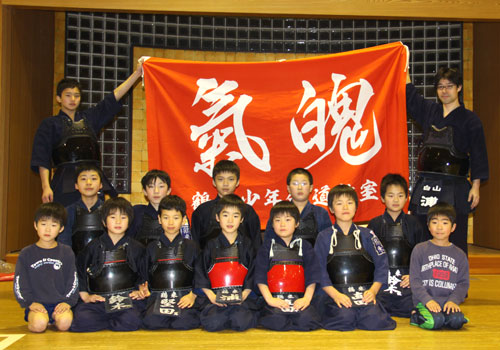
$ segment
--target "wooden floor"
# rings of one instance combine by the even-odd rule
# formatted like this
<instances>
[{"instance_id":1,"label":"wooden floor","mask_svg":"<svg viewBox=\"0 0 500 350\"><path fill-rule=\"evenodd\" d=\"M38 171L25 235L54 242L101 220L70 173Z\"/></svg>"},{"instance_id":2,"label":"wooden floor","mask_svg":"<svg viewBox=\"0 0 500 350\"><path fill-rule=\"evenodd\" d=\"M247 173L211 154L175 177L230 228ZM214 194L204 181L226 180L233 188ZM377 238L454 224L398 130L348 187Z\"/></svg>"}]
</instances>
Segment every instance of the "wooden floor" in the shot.
<instances>
[{"instance_id":1,"label":"wooden floor","mask_svg":"<svg viewBox=\"0 0 500 350\"><path fill-rule=\"evenodd\" d=\"M468 251L469 249L469 266L471 274L500 274L500 250L487 248L469 244Z\"/></svg>"},{"instance_id":2,"label":"wooden floor","mask_svg":"<svg viewBox=\"0 0 500 350\"><path fill-rule=\"evenodd\" d=\"M396 318L398 325L395 331L373 332L365 331L339 332L323 330L303 333L295 332L275 332L259 329L255 329L240 333L228 331L215 333L209 333L201 330L183 331L139 331L127 333L119 333L107 331L86 334L64 333L49 330L42 334L30 334L23 318L23 311L15 301L12 291L12 282L0 282L0 350L5 348L9 341L13 343L7 349L33 350L38 349L167 349L206 349L249 350L266 349L287 350L298 349L302 350L317 349L384 349L395 350L430 349L449 350L472 349L500 349L500 275L473 275L471 279L471 287L468 300L461 307L470 321L461 331L444 330L440 331L427 331L409 325L408 319Z\"/></svg>"}]
</instances>

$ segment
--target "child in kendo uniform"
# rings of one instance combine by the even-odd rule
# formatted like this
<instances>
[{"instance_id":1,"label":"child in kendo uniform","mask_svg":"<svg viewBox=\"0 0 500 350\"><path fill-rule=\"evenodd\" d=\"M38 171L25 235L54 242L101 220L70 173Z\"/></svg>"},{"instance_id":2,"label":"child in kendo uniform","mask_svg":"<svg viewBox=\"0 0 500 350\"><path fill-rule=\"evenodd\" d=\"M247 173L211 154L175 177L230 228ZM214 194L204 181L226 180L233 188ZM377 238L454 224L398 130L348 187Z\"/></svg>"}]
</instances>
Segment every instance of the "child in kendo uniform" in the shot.
<instances>
[{"instance_id":1,"label":"child in kendo uniform","mask_svg":"<svg viewBox=\"0 0 500 350\"><path fill-rule=\"evenodd\" d=\"M299 224L294 234L297 237L307 239L313 246L318 233L332 225L330 217L328 213L323 207L312 204L308 199L313 190L313 176L307 169L301 168L294 168L288 175L286 180L288 192L291 198L291 202L298 208L300 213ZM265 233L265 239L271 238L273 232L273 224L271 220L268 220Z\"/></svg>"},{"instance_id":2,"label":"child in kendo uniform","mask_svg":"<svg viewBox=\"0 0 500 350\"><path fill-rule=\"evenodd\" d=\"M208 331L216 331L227 329L242 331L256 326L257 320L255 301L249 298L253 286L254 262L255 253L253 248L251 239L238 230L243 221L246 205L241 198L234 194L227 194L218 201L215 208L216 218L220 225L220 233L214 238L208 241L203 249L201 258L197 260L195 270L195 287L202 289L209 301L202 311L200 319L202 327Z\"/></svg>"},{"instance_id":3,"label":"child in kendo uniform","mask_svg":"<svg viewBox=\"0 0 500 350\"><path fill-rule=\"evenodd\" d=\"M157 240L149 243L146 250L146 262L149 275L146 287L151 291L143 320L143 326L147 329L163 329L167 328L184 330L198 328L200 324L200 305L199 300L193 292L194 280L194 268L195 262L200 252L197 244L193 241L182 237L180 231L186 216L186 204L183 199L175 195L168 195L162 199L159 205L159 214L158 219L163 230L163 235Z\"/></svg>"},{"instance_id":4,"label":"child in kendo uniform","mask_svg":"<svg viewBox=\"0 0 500 350\"><path fill-rule=\"evenodd\" d=\"M386 207L384 214L374 218L369 222L368 227L375 233L382 243L388 255L389 269L388 281L377 295L377 299L392 316L401 317L410 317L410 313L413 307L410 285L409 270L411 251L416 244L424 241L425 236L419 220L414 216L404 213L403 209L408 199L408 185L406 179L398 174L388 174L383 177L380 186L380 194L383 202Z\"/></svg>"},{"instance_id":5,"label":"child in kendo uniform","mask_svg":"<svg viewBox=\"0 0 500 350\"><path fill-rule=\"evenodd\" d=\"M331 189L328 195L328 203L330 210L335 215L335 224L331 227L320 232L316 241L315 248L321 271L321 287L326 294L317 305L321 305L322 319L322 325L324 329L345 331L357 329L374 330L393 330L397 324L377 301L376 297L382 285L387 282L388 268L388 262L387 255L381 243L371 230L356 225L352 222L358 206L358 197L353 188L347 185L338 185Z\"/></svg>"},{"instance_id":6,"label":"child in kendo uniform","mask_svg":"<svg viewBox=\"0 0 500 350\"><path fill-rule=\"evenodd\" d=\"M220 224L216 217L216 210L218 201L225 196L234 193L240 182L240 168L234 161L226 160L221 160L215 164L212 174L213 184L217 191L217 198L203 203L192 213L191 230L192 239L198 243L202 250L206 243L220 232ZM261 233L260 219L251 205L245 204L243 221L238 230L250 238L255 252L259 248L262 242Z\"/></svg>"},{"instance_id":7,"label":"child in kendo uniform","mask_svg":"<svg viewBox=\"0 0 500 350\"><path fill-rule=\"evenodd\" d=\"M139 289L139 285L145 282L146 276L144 265L144 246L125 234L129 224L133 217L133 210L131 205L126 199L118 197L109 199L101 206L102 219L107 232L89 243L79 255L76 262L79 281L81 302L75 307L75 318L70 330L76 332L89 332L107 329L115 331L133 331L139 329L142 323L141 314L143 306L144 293Z\"/></svg>"},{"instance_id":8,"label":"child in kendo uniform","mask_svg":"<svg viewBox=\"0 0 500 350\"><path fill-rule=\"evenodd\" d=\"M311 303L316 287L320 280L320 274L319 265L312 246L307 240L296 236L296 230L299 225L300 212L293 202L281 201L272 208L270 214L270 220L273 228L269 238L264 241L257 254L255 272L255 282L267 304L260 311L259 324L265 328L282 331L292 330L301 331L308 331L321 327L319 314Z\"/></svg>"},{"instance_id":9,"label":"child in kendo uniform","mask_svg":"<svg viewBox=\"0 0 500 350\"><path fill-rule=\"evenodd\" d=\"M138 62L137 69L123 82L94 107L81 111L80 106L82 91L79 83L73 79L63 79L57 84L56 99L62 108L57 115L43 120L34 136L31 160L31 168L34 172L39 174L43 191L42 198L43 203L54 201L66 206L70 205L80 198L80 194L74 188L75 169L83 163L90 163L99 166L101 157L99 149L98 138L100 132L122 108L121 99L133 86L143 73L142 64L145 58L141 57ZM113 197L118 195L109 180L104 176L102 177L103 191ZM55 168L54 174L51 180L51 168Z\"/></svg>"},{"instance_id":10,"label":"child in kendo uniform","mask_svg":"<svg viewBox=\"0 0 500 350\"><path fill-rule=\"evenodd\" d=\"M152 169L146 173L141 180L142 187L144 195L148 201L148 205L140 204L134 205L134 218L127 233L129 235L146 246L152 241L159 239L163 234L162 228L158 220L159 210L159 205L162 199L171 193L171 178L167 173L161 170Z\"/></svg>"},{"instance_id":11,"label":"child in kendo uniform","mask_svg":"<svg viewBox=\"0 0 500 350\"><path fill-rule=\"evenodd\" d=\"M57 241L64 244L71 246L76 256L83 250L89 242L103 234L105 230L101 219L100 208L104 202L99 196L99 192L102 188L102 170L95 165L90 163L84 163L76 169L75 187L81 195L80 199L66 208L68 216L67 223L62 233L58 236Z\"/></svg>"}]
</instances>

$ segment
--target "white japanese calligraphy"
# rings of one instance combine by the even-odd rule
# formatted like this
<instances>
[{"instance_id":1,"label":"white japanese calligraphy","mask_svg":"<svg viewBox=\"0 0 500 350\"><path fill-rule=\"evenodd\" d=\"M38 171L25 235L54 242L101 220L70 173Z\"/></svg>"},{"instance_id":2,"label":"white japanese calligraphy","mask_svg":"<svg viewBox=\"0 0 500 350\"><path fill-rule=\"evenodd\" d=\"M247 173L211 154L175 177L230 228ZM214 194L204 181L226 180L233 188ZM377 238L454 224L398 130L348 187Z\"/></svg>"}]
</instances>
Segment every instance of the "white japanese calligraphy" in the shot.
<instances>
[{"instance_id":1,"label":"white japanese calligraphy","mask_svg":"<svg viewBox=\"0 0 500 350\"><path fill-rule=\"evenodd\" d=\"M330 102L320 98L315 98L309 106L304 109L302 118L306 118L311 112L316 111L316 120L308 120L299 131L295 119L291 120L290 126L292 139L295 146L300 152L304 153L316 146L322 155L305 168L310 168L332 153L339 142L339 153L345 162L352 165L359 165L365 163L378 153L382 146L381 140L379 135L375 113L373 113L373 135L374 143L372 147L362 154L355 155L349 154L348 145L354 150L363 146L366 140L369 130L363 128L361 121L366 107L370 99L374 94L372 86L367 80L361 79L357 82L349 84L339 89L341 82L347 78L343 74L332 73L333 89ZM304 92L297 114L303 109L307 101L316 96L316 89L305 79L302 83ZM330 117L334 123L329 133L331 137L335 136L332 146L326 150L326 127ZM350 109L352 101L348 92L359 90L355 109ZM316 135L305 141L303 136L312 130L316 130ZM355 123L352 127L346 124L351 120ZM328 106L328 113L325 111Z\"/></svg>"},{"instance_id":2,"label":"white japanese calligraphy","mask_svg":"<svg viewBox=\"0 0 500 350\"><path fill-rule=\"evenodd\" d=\"M111 304L120 303L126 299L128 298L121 295L117 294L116 295L112 295L109 299L109 303Z\"/></svg>"},{"instance_id":3,"label":"white japanese calligraphy","mask_svg":"<svg viewBox=\"0 0 500 350\"><path fill-rule=\"evenodd\" d=\"M176 299L172 299L164 298L166 299L161 299L160 303L162 308L174 308L176 304Z\"/></svg>"},{"instance_id":4,"label":"white japanese calligraphy","mask_svg":"<svg viewBox=\"0 0 500 350\"><path fill-rule=\"evenodd\" d=\"M193 196L192 197L192 203L191 205L194 211L199 205L200 205L205 202L207 202L210 198L209 199L209 195L206 191L202 194L201 194L197 191L195 195Z\"/></svg>"},{"instance_id":5,"label":"white japanese calligraphy","mask_svg":"<svg viewBox=\"0 0 500 350\"><path fill-rule=\"evenodd\" d=\"M126 309L130 308L131 307L127 304L118 302L113 304L112 303L111 310L120 310L125 308Z\"/></svg>"},{"instance_id":6,"label":"white japanese calligraphy","mask_svg":"<svg viewBox=\"0 0 500 350\"><path fill-rule=\"evenodd\" d=\"M314 192L314 193L312 197L313 203L315 205L321 205L328 206L328 194L331 188L327 185L323 185L320 190L316 189L315 187Z\"/></svg>"},{"instance_id":7,"label":"white japanese calligraphy","mask_svg":"<svg viewBox=\"0 0 500 350\"><path fill-rule=\"evenodd\" d=\"M209 141L213 144L200 155L201 163L195 163L194 169L195 173L201 170L212 176L212 172L216 157L225 151L228 145L225 140L233 131L240 151L231 151L226 154L229 160L240 159L244 157L250 164L261 171L267 172L271 171L269 150L264 140L258 137L246 135L243 125L243 116L245 109L252 100L252 97L244 94L240 95L238 100L224 111L222 110L235 100L235 96L229 93L238 88L238 82L225 80L220 86L215 78L209 79L197 79L198 90L192 106L196 105L201 99L211 105L201 113L210 118L205 124L200 126L194 125L190 125L191 133L191 141L198 141L198 148L205 149ZM221 129L217 128L222 123L232 116L233 125ZM260 158L251 146L250 141L258 145ZM212 131L211 135L207 134Z\"/></svg>"},{"instance_id":8,"label":"white japanese calligraphy","mask_svg":"<svg viewBox=\"0 0 500 350\"><path fill-rule=\"evenodd\" d=\"M110 296L108 301L109 303L110 310L119 310L131 308L133 306L129 303L125 302L125 301L130 298L120 295L121 294L118 294Z\"/></svg>"},{"instance_id":9,"label":"white japanese calligraphy","mask_svg":"<svg viewBox=\"0 0 500 350\"><path fill-rule=\"evenodd\" d=\"M266 198L266 202L264 204L265 206L269 205L273 206L281 200L278 198L279 194L279 190L277 189L272 191L269 189L267 189L265 197Z\"/></svg>"},{"instance_id":10,"label":"white japanese calligraphy","mask_svg":"<svg viewBox=\"0 0 500 350\"><path fill-rule=\"evenodd\" d=\"M434 196L428 196L430 197L422 196L420 200L420 206L423 207L431 207L435 205L438 201L438 197Z\"/></svg>"},{"instance_id":11,"label":"white japanese calligraphy","mask_svg":"<svg viewBox=\"0 0 500 350\"><path fill-rule=\"evenodd\" d=\"M360 202L362 202L368 200L378 200L378 196L373 195L378 191L374 188L378 186L377 185L376 183L368 179L367 179L365 183L361 186L361 195Z\"/></svg>"},{"instance_id":12,"label":"white japanese calligraphy","mask_svg":"<svg viewBox=\"0 0 500 350\"><path fill-rule=\"evenodd\" d=\"M383 291L390 293L388 294L396 294L396 295L401 297L402 293L398 288L399 284L403 281L400 277L402 277L400 270L398 269L393 276L389 270L388 275L388 288Z\"/></svg>"},{"instance_id":13,"label":"white japanese calligraphy","mask_svg":"<svg viewBox=\"0 0 500 350\"><path fill-rule=\"evenodd\" d=\"M436 185L432 187L429 185L424 185L423 188L423 190L427 192L431 191L436 192L441 192L442 188L438 185Z\"/></svg>"},{"instance_id":14,"label":"white japanese calligraphy","mask_svg":"<svg viewBox=\"0 0 500 350\"><path fill-rule=\"evenodd\" d=\"M354 304L357 305L367 305L367 303L362 300L363 298L363 294L366 289L362 286L359 286L357 290L353 287L352 286L348 288L348 290L349 296Z\"/></svg>"},{"instance_id":15,"label":"white japanese calligraphy","mask_svg":"<svg viewBox=\"0 0 500 350\"><path fill-rule=\"evenodd\" d=\"M242 199L244 202L252 206L256 203L255 202L261 198L259 194L255 193L254 193L249 189L247 189L247 197L243 196Z\"/></svg>"}]
</instances>

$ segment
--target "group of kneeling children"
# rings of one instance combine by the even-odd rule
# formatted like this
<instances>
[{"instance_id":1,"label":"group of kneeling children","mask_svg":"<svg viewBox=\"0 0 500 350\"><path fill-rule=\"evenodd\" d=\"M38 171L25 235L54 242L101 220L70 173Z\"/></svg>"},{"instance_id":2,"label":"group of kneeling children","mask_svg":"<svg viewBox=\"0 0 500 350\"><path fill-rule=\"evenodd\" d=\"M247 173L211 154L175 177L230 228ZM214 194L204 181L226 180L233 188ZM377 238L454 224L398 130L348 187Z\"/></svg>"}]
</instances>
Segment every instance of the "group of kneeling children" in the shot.
<instances>
[{"instance_id":1,"label":"group of kneeling children","mask_svg":"<svg viewBox=\"0 0 500 350\"><path fill-rule=\"evenodd\" d=\"M195 210L191 219L191 229L187 230L186 203L181 197L171 194L171 179L164 171L152 170L142 178L143 191L150 204L132 206L126 199L118 197L103 201L98 195L101 185L101 170L91 165L78 169L75 187L81 194L81 200L66 208L56 203L43 203L35 213L34 225L40 240L21 251L16 267L14 289L16 298L25 311L25 318L31 331L42 332L52 323L59 330L86 332L103 330L130 331L141 329L191 329L201 327L209 332L227 329L241 331L259 326L269 329L307 331L321 328L331 330L392 330L397 324L390 316L410 317L410 323L428 329L447 327L457 329L467 322L459 306L465 299L470 284L467 256L447 239L455 228L455 211L448 203L437 202L428 212L428 229L432 238L427 240L427 233L415 218L402 212L408 196L408 184L401 175L387 174L381 182L380 195L386 207L384 214L371 220L367 228L352 223L359 202L356 193L349 185L336 185L328 193L328 206L335 219L333 226L326 210L309 202L313 179L309 171L299 168L292 170L287 177L287 188L292 200L278 202L271 210L263 240L259 220L254 210L233 192L239 184L239 168L233 161L220 161L214 166L213 183L218 192L217 199L203 203Z\"/></svg>"}]
</instances>

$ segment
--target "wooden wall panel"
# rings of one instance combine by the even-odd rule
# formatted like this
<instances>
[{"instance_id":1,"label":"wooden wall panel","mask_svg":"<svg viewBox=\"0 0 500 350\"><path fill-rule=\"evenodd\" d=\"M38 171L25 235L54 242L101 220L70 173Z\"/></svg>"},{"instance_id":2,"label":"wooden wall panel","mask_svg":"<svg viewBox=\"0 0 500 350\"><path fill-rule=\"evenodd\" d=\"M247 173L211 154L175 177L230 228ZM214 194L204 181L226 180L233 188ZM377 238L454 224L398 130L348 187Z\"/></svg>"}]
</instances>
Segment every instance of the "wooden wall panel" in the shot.
<instances>
[{"instance_id":1,"label":"wooden wall panel","mask_svg":"<svg viewBox=\"0 0 500 350\"><path fill-rule=\"evenodd\" d=\"M7 236L6 232L7 214L7 204L8 170L8 152L5 151L8 149L8 135L9 115L8 102L10 99L10 90L7 88L10 81L10 40L7 40L10 32L11 24L11 12L10 8L0 7L0 50L1 54L0 61L0 148L0 236L0 258L4 257L6 250L6 246Z\"/></svg>"},{"instance_id":2,"label":"wooden wall panel","mask_svg":"<svg viewBox=\"0 0 500 350\"><path fill-rule=\"evenodd\" d=\"M492 20L500 18L500 2L485 0L476 1L464 0L458 0L451 2L447 0L379 0L375 1L359 0L312 0L308 1L300 0L254 0L250 1L218 0L214 1L198 0L145 0L139 1L131 0L2 0L5 5L22 6L60 10L87 10L137 12L177 13L255 15L300 16L304 17L313 16L377 18L418 18L425 19L434 18L462 20L467 19L481 19Z\"/></svg>"},{"instance_id":3,"label":"wooden wall panel","mask_svg":"<svg viewBox=\"0 0 500 350\"><path fill-rule=\"evenodd\" d=\"M480 204L474 219L474 242L478 245L493 248L500 249L500 226L498 222L498 217L500 190L500 156L498 138L500 131L500 100L499 96L500 86L500 23L475 23L474 28L474 110L482 120L485 131L486 137L490 170L490 180L481 186Z\"/></svg>"},{"instance_id":4,"label":"wooden wall panel","mask_svg":"<svg viewBox=\"0 0 500 350\"><path fill-rule=\"evenodd\" d=\"M41 188L39 179L29 168L33 137L38 126L43 118L52 115L52 94L54 51L54 12L31 10L12 9L5 39L2 43L8 45L11 51L7 54L10 63L8 67L10 78L6 87L10 94L6 107L9 115L8 134L8 146L6 150L8 160L7 201L6 210L6 243L2 248L2 252L20 249L36 240L36 235L33 228L33 214L36 208L41 202Z\"/></svg>"}]
</instances>

